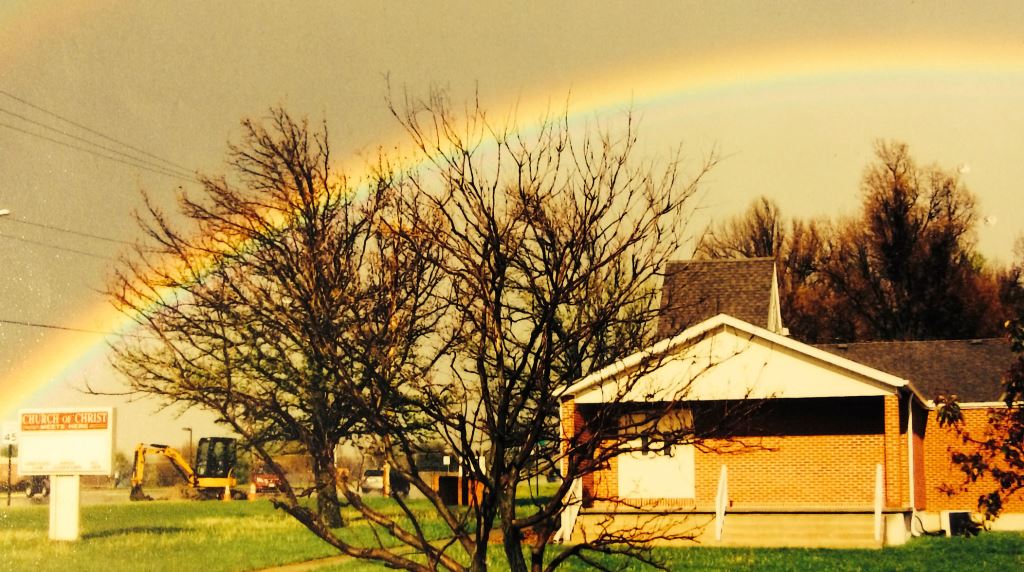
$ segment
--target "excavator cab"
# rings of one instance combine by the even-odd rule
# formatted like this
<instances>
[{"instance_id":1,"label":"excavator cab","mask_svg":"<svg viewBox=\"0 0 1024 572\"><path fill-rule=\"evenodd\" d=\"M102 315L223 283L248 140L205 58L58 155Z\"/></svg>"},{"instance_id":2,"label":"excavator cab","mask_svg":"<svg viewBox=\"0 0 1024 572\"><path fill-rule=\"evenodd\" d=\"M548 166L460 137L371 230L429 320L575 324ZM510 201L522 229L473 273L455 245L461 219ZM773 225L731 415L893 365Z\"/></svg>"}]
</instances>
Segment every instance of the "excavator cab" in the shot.
<instances>
[{"instance_id":1,"label":"excavator cab","mask_svg":"<svg viewBox=\"0 0 1024 572\"><path fill-rule=\"evenodd\" d=\"M235 439L223 437L204 437L199 440L196 452L195 467L195 475L199 478L226 478L237 463L236 444Z\"/></svg>"}]
</instances>

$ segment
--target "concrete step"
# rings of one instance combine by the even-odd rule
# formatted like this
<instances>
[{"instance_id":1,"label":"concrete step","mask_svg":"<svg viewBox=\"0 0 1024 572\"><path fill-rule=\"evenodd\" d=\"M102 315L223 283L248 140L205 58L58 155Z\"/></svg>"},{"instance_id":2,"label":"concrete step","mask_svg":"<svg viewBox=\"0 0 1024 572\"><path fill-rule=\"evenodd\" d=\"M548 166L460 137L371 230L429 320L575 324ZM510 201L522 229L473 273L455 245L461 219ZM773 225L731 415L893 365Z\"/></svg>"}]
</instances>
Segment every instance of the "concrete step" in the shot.
<instances>
[{"instance_id":1,"label":"concrete step","mask_svg":"<svg viewBox=\"0 0 1024 572\"><path fill-rule=\"evenodd\" d=\"M580 514L574 534L574 541L581 541L584 535L592 538L601 532L610 530L626 532L634 529L649 532L660 531L665 539L661 544L719 546L854 548L877 548L882 545L874 539L874 515L869 513L781 513L739 512L726 514L722 540L715 540L714 515L706 512L655 515L638 513L619 513L614 515L590 512Z\"/></svg>"},{"instance_id":2,"label":"concrete step","mask_svg":"<svg viewBox=\"0 0 1024 572\"><path fill-rule=\"evenodd\" d=\"M722 541L713 541L713 534L704 537L706 545L737 546L823 547L838 548L863 547L876 547L881 544L875 541L873 515L855 514L727 514L723 529Z\"/></svg>"}]
</instances>

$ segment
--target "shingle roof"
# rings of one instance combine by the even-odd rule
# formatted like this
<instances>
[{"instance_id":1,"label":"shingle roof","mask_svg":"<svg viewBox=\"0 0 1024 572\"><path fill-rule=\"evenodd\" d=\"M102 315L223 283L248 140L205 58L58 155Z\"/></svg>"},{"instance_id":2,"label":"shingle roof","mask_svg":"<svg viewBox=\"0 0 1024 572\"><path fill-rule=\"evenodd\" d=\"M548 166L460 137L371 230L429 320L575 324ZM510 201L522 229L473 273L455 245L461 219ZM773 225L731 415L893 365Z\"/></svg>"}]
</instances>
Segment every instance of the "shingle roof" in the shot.
<instances>
[{"instance_id":1,"label":"shingle roof","mask_svg":"<svg viewBox=\"0 0 1024 572\"><path fill-rule=\"evenodd\" d=\"M816 347L906 379L926 398L933 399L941 393L956 393L963 403L1000 401L1002 389L1001 379L1013 360L1008 341L1004 339L984 339L978 340L900 341L817 345Z\"/></svg>"},{"instance_id":2,"label":"shingle roof","mask_svg":"<svg viewBox=\"0 0 1024 572\"><path fill-rule=\"evenodd\" d=\"M658 339L675 335L686 329L720 313L724 313L762 328L767 328L774 272L774 260L768 258L675 261L668 263L662 291L662 316L658 324Z\"/></svg>"}]
</instances>

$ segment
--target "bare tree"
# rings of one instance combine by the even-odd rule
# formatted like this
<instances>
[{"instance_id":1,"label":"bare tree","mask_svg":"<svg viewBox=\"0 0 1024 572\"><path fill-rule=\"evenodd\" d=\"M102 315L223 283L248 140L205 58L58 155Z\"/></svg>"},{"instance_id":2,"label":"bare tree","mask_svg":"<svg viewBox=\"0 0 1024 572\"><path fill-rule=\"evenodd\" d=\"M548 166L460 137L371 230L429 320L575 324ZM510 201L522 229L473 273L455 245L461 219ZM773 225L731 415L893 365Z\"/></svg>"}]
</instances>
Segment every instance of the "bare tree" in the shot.
<instances>
[{"instance_id":1,"label":"bare tree","mask_svg":"<svg viewBox=\"0 0 1024 572\"><path fill-rule=\"evenodd\" d=\"M861 218L840 221L826 243L822 268L830 288L842 297L844 313L854 319L859 339L944 339L998 335L1003 316L990 278L982 273L974 249L975 199L954 173L936 167L920 168L904 143L880 142L876 144L876 162L866 168L862 183L863 207Z\"/></svg>"},{"instance_id":2,"label":"bare tree","mask_svg":"<svg viewBox=\"0 0 1024 572\"><path fill-rule=\"evenodd\" d=\"M768 257L776 260L779 283L779 292L783 322L795 338L807 341L827 341L852 335L848 320L842 318L833 311L838 301L826 284L821 270L824 245L831 235L829 225L822 221L794 219L785 220L778 205L769 198L763 196L754 200L744 213L707 228L695 250L695 257L716 258L745 258Z\"/></svg>"},{"instance_id":3,"label":"bare tree","mask_svg":"<svg viewBox=\"0 0 1024 572\"><path fill-rule=\"evenodd\" d=\"M797 339L812 342L901 339L947 339L998 335L1001 324L1019 298L1015 270L991 272L974 248L975 200L954 172L935 166L921 167L915 162L905 143L879 141L876 145L876 161L866 167L861 183L862 205L860 216L831 221L783 221L779 208L769 198L757 198L744 214L709 227L695 253L709 258L773 256L778 263L783 321Z\"/></svg>"},{"instance_id":4,"label":"bare tree","mask_svg":"<svg viewBox=\"0 0 1024 572\"><path fill-rule=\"evenodd\" d=\"M591 551L620 554L651 561L647 543L668 532L651 526L605 532L555 554L548 551L572 483L600 470L610 459L656 440L661 448L704 439L691 424L667 428L656 421L681 412L684 391L623 418L632 384L664 359L654 353L632 370L621 392L584 432L559 441L559 397L574 381L650 345L658 309L656 291L664 264L681 246L696 185L715 159L699 164L696 177L682 179L679 156L660 167L633 159L637 130L628 115L621 131L573 131L565 114L542 123L528 134L513 126L492 123L478 107L462 119L453 115L443 95L436 94L426 101L408 100L391 108L427 165L415 179L414 208L439 215L418 217L438 225L409 230L410 241L428 235L436 246L435 263L445 276L443 293L453 327L445 343L451 348L448 368L432 382L416 387L414 399L437 428L472 484L470 509L461 513L445 505L416 467L416 442L389 429L386 418L376 426L390 463L426 496L452 536L429 545L415 523L403 534L397 521L374 520L397 538L426 553L433 568L485 570L489 543L497 533L510 570L552 570L574 556L596 565ZM522 499L519 489L554 464L563 466L562 483L550 496ZM403 508L403 516L415 522L413 512ZM469 564L458 564L464 551ZM623 502L613 496L601 500Z\"/></svg>"},{"instance_id":5,"label":"bare tree","mask_svg":"<svg viewBox=\"0 0 1024 572\"><path fill-rule=\"evenodd\" d=\"M1014 259L1008 266L996 272L996 280L998 287L1000 300L1011 316L1019 316L1024 315L1024 234L1020 234L1016 238L1013 249Z\"/></svg>"},{"instance_id":6,"label":"bare tree","mask_svg":"<svg viewBox=\"0 0 1024 572\"><path fill-rule=\"evenodd\" d=\"M383 169L363 189L352 188L332 167L326 128L314 133L305 121L295 121L277 108L264 122L243 121L243 141L231 147L229 160L237 179L202 177L202 197L181 196L180 213L193 227L178 230L164 213L151 206L138 218L147 238L112 277L109 293L116 306L138 323L137 334L114 346L115 364L129 382L132 391L158 397L168 403L200 406L216 412L285 484L282 507L318 533L342 524L333 451L339 441L365 432L364 409L385 409L395 415L403 409L399 392L403 384L430 368L416 347L441 314L430 294L437 271L390 228L406 223L397 196L400 184ZM311 458L316 482L312 490L295 490L274 458L283 444ZM300 502L300 496L315 493L315 509Z\"/></svg>"},{"instance_id":7,"label":"bare tree","mask_svg":"<svg viewBox=\"0 0 1024 572\"><path fill-rule=\"evenodd\" d=\"M743 214L726 220L716 225L710 225L703 235L696 249L696 255L709 258L748 258L767 257L779 259L786 239L785 224L777 203L762 195L754 201Z\"/></svg>"},{"instance_id":8,"label":"bare tree","mask_svg":"<svg viewBox=\"0 0 1024 572\"><path fill-rule=\"evenodd\" d=\"M215 410L280 478L288 478L272 455L283 443L311 456L315 485L305 492L287 484L280 506L342 553L406 570L485 570L491 544L499 539L510 570L552 570L574 557L599 566L595 552L653 562L648 542L675 534L650 524L625 530L610 528L562 551L549 551L571 488L621 454L682 444L714 446L745 409L739 406L702 424L687 423L686 384L645 407L635 404L634 384L668 357L643 353L605 410L596 415L586 431L560 438L560 397L574 382L652 344L661 270L683 242L692 197L714 158L698 163L695 177L684 179L678 154L662 165L636 160L637 129L629 115L620 130L573 130L565 113L529 131L490 122L480 107L456 118L443 94L390 107L414 144L409 168L395 170L383 159L368 184L356 190L332 173L325 130L313 133L278 109L264 125L245 121L246 137L230 153L240 184L204 178L205 200L182 199L182 213L196 226L187 233L173 229L167 217L153 208L141 219L154 247L141 247L113 279L111 296L140 325L142 336L117 345L117 365L138 392ZM342 439L352 440L384 461L426 499L413 501L395 493L384 503L367 502L335 467L333 448ZM449 506L432 480L422 456L440 446L452 455L467 480L469 507ZM560 466L562 480L551 494L523 496L521 486ZM358 515L370 536L339 530L341 510ZM301 501L302 494L316 494L315 507ZM614 494L592 500L621 503Z\"/></svg>"}]
</instances>

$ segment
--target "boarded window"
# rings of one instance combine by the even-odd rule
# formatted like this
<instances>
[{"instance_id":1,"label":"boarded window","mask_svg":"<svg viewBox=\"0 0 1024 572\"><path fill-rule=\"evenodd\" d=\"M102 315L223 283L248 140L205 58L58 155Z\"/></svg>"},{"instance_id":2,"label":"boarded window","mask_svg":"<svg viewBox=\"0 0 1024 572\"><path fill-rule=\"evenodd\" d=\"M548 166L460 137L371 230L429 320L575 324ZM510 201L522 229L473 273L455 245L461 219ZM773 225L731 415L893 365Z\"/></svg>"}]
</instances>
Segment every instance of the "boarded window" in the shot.
<instances>
[{"instance_id":1,"label":"boarded window","mask_svg":"<svg viewBox=\"0 0 1024 572\"><path fill-rule=\"evenodd\" d=\"M679 439L692 431L693 419L689 409L674 409L662 414L638 413L622 416L621 427L623 437L636 437L628 441L629 448L636 450L617 456L619 497L626 499L658 499L662 498L691 499L695 498L695 453L693 444L678 444Z\"/></svg>"}]
</instances>

